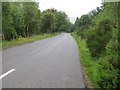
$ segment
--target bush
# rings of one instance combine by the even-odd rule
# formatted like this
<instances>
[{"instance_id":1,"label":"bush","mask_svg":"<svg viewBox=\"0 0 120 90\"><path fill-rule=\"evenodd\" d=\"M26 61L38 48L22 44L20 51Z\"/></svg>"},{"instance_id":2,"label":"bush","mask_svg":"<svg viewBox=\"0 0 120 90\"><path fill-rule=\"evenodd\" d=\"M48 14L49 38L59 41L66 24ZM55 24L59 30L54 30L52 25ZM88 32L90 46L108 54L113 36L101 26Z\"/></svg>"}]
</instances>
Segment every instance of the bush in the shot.
<instances>
[{"instance_id":1,"label":"bush","mask_svg":"<svg viewBox=\"0 0 120 90\"><path fill-rule=\"evenodd\" d=\"M100 71L99 76L97 82L100 87L103 88L117 88L118 78L118 70L113 67L112 64L111 64L104 59L106 58L101 58L98 63L99 63L100 67L99 65L99 73Z\"/></svg>"},{"instance_id":2,"label":"bush","mask_svg":"<svg viewBox=\"0 0 120 90\"><path fill-rule=\"evenodd\" d=\"M110 62L111 58L115 63L117 60L117 48L115 48L117 44L118 43L114 43L117 41L114 40L115 38L114 36L114 39L112 38L106 46L105 49L104 54L102 54L100 58L96 59L98 58L95 58L93 59L90 54L89 50L86 45L87 45L85 40L84 39L80 39L80 37L74 34L72 34L74 37L79 47L81 60L84 67L85 69L86 67L86 71L89 77L92 82L93 86L97 88L117 88L119 74L118 73L119 70L113 65L114 64ZM115 29L112 30L114 31L113 34L114 32L113 36L117 35L115 34L118 32L113 30Z\"/></svg>"},{"instance_id":3,"label":"bush","mask_svg":"<svg viewBox=\"0 0 120 90\"><path fill-rule=\"evenodd\" d=\"M110 20L106 19L107 20L103 20L102 23L101 21L95 30L92 30L88 32L91 34L88 34L87 39L87 45L90 50L92 56L95 57L99 57L103 51L104 51L107 44L110 40L111 38L112 32L111 31L111 27Z\"/></svg>"}]
</instances>

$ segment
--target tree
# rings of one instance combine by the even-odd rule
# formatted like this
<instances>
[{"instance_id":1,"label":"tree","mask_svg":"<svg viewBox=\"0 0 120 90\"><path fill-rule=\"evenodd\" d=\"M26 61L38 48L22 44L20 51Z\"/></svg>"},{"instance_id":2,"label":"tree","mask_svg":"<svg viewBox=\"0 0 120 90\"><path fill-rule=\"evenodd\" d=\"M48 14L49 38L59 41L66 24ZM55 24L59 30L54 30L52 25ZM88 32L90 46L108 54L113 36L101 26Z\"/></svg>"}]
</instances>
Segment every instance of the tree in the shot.
<instances>
[{"instance_id":1,"label":"tree","mask_svg":"<svg viewBox=\"0 0 120 90\"><path fill-rule=\"evenodd\" d=\"M22 3L18 2L13 2L15 3L11 3L11 14L13 19L14 27L16 31L18 37L21 36L25 36L25 32L24 27L25 29L24 20L24 13L22 5Z\"/></svg>"},{"instance_id":2,"label":"tree","mask_svg":"<svg viewBox=\"0 0 120 90\"><path fill-rule=\"evenodd\" d=\"M42 24L41 25L41 29L43 33L51 33L53 31L54 27L54 17L53 13L49 12L47 12L42 15L41 20Z\"/></svg>"},{"instance_id":3,"label":"tree","mask_svg":"<svg viewBox=\"0 0 120 90\"><path fill-rule=\"evenodd\" d=\"M60 12L62 11L59 12L55 9L49 9L47 10L42 13L41 22L42 22L41 25L41 30L45 30L43 32L47 33L51 33L65 31L69 31L70 25L71 25L67 15L66 16L65 12Z\"/></svg>"},{"instance_id":4,"label":"tree","mask_svg":"<svg viewBox=\"0 0 120 90\"><path fill-rule=\"evenodd\" d=\"M67 15L66 16L65 12L61 12L61 11L57 13L56 18L56 26L58 31L68 31L69 27L68 25L70 22Z\"/></svg>"},{"instance_id":5,"label":"tree","mask_svg":"<svg viewBox=\"0 0 120 90\"><path fill-rule=\"evenodd\" d=\"M5 2L3 3L2 12L3 16L2 19L3 23L2 34L3 40L10 40L15 39L21 37L29 37L33 35L45 33L52 33L60 31L69 31L70 29L71 24L69 20L67 15L63 12L60 11L60 12L55 9L50 9L46 10L41 13L40 9L38 7L38 3L34 2Z\"/></svg>"},{"instance_id":6,"label":"tree","mask_svg":"<svg viewBox=\"0 0 120 90\"><path fill-rule=\"evenodd\" d=\"M11 6L11 3L6 3L5 1L2 5L2 15L3 13L2 22L3 20L2 28L3 26L2 30L2 34L3 40L9 40L14 39L17 35L15 30L13 21L11 13L11 8L10 10Z\"/></svg>"},{"instance_id":7,"label":"tree","mask_svg":"<svg viewBox=\"0 0 120 90\"><path fill-rule=\"evenodd\" d=\"M38 14L38 3L34 2L24 2L23 5L24 12L25 18L25 31L26 37L30 37L35 30L34 28L36 27Z\"/></svg>"}]
</instances>

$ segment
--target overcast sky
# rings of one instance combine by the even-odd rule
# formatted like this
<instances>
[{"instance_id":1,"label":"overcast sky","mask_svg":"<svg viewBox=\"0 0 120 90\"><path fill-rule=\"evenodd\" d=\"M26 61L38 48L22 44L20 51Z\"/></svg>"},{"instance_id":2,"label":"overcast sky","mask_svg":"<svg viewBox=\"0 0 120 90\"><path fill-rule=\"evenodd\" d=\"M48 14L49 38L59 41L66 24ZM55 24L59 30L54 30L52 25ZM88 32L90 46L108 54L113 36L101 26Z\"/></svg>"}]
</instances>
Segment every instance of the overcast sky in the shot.
<instances>
[{"instance_id":1,"label":"overcast sky","mask_svg":"<svg viewBox=\"0 0 120 90\"><path fill-rule=\"evenodd\" d=\"M37 0L35 1L39 2L39 6L41 11L43 11L50 8L54 8L58 10L59 11L63 11L68 15L71 20L71 22L74 22L76 17L80 17L81 15L86 14L92 10L97 9L95 8L101 6L102 0Z\"/></svg>"}]
</instances>

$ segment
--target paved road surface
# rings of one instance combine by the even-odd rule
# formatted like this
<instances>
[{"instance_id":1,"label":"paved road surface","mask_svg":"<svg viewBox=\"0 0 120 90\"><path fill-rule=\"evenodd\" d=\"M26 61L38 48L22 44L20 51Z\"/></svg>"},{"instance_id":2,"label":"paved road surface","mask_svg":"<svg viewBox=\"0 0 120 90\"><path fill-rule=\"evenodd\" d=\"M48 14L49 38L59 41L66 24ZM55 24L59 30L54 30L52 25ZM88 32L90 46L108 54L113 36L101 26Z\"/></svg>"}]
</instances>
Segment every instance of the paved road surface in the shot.
<instances>
[{"instance_id":1,"label":"paved road surface","mask_svg":"<svg viewBox=\"0 0 120 90\"><path fill-rule=\"evenodd\" d=\"M59 35L54 37L38 41L31 43L25 44L20 46L7 49L3 51L3 69L2 67L3 72L2 73L7 75L2 78L2 84L3 88L85 88L81 67L79 59L79 57L77 45L75 41L71 35L69 34L63 33Z\"/></svg>"}]
</instances>

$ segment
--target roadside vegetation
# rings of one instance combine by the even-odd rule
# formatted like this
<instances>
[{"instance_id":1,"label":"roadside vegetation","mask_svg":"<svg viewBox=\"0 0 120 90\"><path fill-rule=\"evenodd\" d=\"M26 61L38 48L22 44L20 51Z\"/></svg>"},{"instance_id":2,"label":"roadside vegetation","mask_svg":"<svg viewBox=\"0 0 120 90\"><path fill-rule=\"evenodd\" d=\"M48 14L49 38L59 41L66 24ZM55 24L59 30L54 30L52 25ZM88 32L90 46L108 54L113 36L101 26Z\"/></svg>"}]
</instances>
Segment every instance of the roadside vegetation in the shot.
<instances>
[{"instance_id":1,"label":"roadside vegetation","mask_svg":"<svg viewBox=\"0 0 120 90\"><path fill-rule=\"evenodd\" d=\"M32 36L28 38L20 37L17 39L9 41L3 41L2 44L2 49L6 49L11 47L20 45L33 42L39 40L40 40L51 37L58 35L60 33L56 33L52 34L38 35Z\"/></svg>"},{"instance_id":2,"label":"roadside vegetation","mask_svg":"<svg viewBox=\"0 0 120 90\"><path fill-rule=\"evenodd\" d=\"M118 33L119 28L118 21L118 16L120 12L118 12L120 9L119 5L120 3L116 2L111 2L113 3L103 3L101 7L97 7L97 9L92 11L91 12L76 19L76 21L73 27L74 31L72 34L76 41L79 47L81 60L88 76L90 80L94 87L95 88L118 88L120 85L120 68L119 53L118 46L119 48L118 37L119 36Z\"/></svg>"},{"instance_id":3,"label":"roadside vegetation","mask_svg":"<svg viewBox=\"0 0 120 90\"><path fill-rule=\"evenodd\" d=\"M93 83L91 84L95 84L91 86L94 87L99 87L96 82L97 81L97 77L99 74L97 69L98 67L98 63L97 65L96 61L93 61L91 56L90 53L90 52L86 44L86 41L80 38L80 37L73 33L72 35L75 39L79 48L80 62L81 60L84 69L82 69L86 71L84 71L85 73L83 74L87 74L89 79L90 80L91 80L90 84ZM87 83L87 85L89 85L89 81L86 81ZM92 88L88 86L86 86L89 88ZM86 78L84 79L86 80Z\"/></svg>"},{"instance_id":4,"label":"roadside vegetation","mask_svg":"<svg viewBox=\"0 0 120 90\"><path fill-rule=\"evenodd\" d=\"M36 2L2 2L2 40L3 48L7 48L15 45L19 45L23 43L32 42L32 41L48 37L53 36L54 33L63 32L69 32L70 29L72 24L69 20L68 16L64 13L66 12L58 11L55 9L54 8L48 9L42 12L41 11L38 6L39 4ZM48 35L43 35L46 34Z\"/></svg>"}]
</instances>

